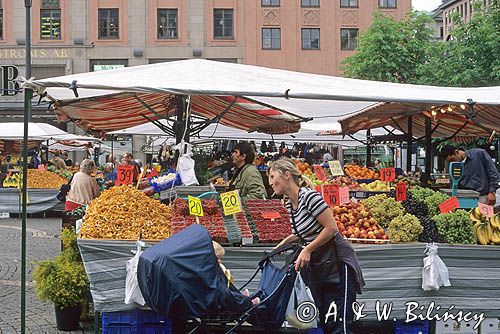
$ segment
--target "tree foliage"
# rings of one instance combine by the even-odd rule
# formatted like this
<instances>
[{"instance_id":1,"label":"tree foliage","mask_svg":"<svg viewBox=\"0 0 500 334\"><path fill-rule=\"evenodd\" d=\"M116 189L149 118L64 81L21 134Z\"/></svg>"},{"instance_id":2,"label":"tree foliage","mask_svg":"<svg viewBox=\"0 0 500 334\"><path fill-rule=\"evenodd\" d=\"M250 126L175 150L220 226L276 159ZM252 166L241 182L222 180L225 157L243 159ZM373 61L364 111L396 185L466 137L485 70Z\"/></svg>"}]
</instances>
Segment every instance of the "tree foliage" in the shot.
<instances>
[{"instance_id":1,"label":"tree foliage","mask_svg":"<svg viewBox=\"0 0 500 334\"><path fill-rule=\"evenodd\" d=\"M369 29L358 38L358 46L355 54L345 59L342 67L343 75L349 77L370 80L407 83L415 82L417 73L417 65L423 63L427 57L426 48L429 43L432 31L426 25L430 20L430 16L412 11L404 20L397 21L378 12L374 16L373 22Z\"/></svg>"},{"instance_id":2,"label":"tree foliage","mask_svg":"<svg viewBox=\"0 0 500 334\"><path fill-rule=\"evenodd\" d=\"M455 27L450 33L450 40L446 42L429 43L427 48L428 56L426 61L418 65L417 74L419 78L418 83L448 86L493 86L500 85L500 6L494 2L487 8L482 8L481 3L476 1L474 14L469 22L463 23L456 14L453 18Z\"/></svg>"},{"instance_id":3,"label":"tree foliage","mask_svg":"<svg viewBox=\"0 0 500 334\"><path fill-rule=\"evenodd\" d=\"M495 0L488 8L483 8L480 1L475 3L474 14L469 22L463 23L457 15L453 16L455 28L450 32L451 37L449 41L432 41L431 36L431 31L426 24L432 19L426 14L414 12L410 13L406 19L398 21L376 12L372 26L364 33L360 37L356 54L345 59L342 68L344 76L356 78L381 81L410 83L443 86L489 86L500 85L500 4Z\"/></svg>"}]
</instances>

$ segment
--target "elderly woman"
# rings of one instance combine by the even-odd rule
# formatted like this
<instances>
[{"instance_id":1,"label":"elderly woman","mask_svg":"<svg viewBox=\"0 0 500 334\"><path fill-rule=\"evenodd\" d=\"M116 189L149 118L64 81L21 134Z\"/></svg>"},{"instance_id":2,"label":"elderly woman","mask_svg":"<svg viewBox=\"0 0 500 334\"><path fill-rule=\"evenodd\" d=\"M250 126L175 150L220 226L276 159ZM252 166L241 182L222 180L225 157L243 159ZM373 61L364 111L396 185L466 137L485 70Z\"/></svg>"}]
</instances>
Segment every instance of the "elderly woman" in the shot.
<instances>
[{"instance_id":1,"label":"elderly woman","mask_svg":"<svg viewBox=\"0 0 500 334\"><path fill-rule=\"evenodd\" d=\"M70 211L83 205L87 205L95 198L99 196L100 192L98 184L95 178L91 176L96 167L94 161L89 159L84 159L80 165L80 171L74 174L71 183L71 187L66 197L65 210Z\"/></svg>"}]
</instances>

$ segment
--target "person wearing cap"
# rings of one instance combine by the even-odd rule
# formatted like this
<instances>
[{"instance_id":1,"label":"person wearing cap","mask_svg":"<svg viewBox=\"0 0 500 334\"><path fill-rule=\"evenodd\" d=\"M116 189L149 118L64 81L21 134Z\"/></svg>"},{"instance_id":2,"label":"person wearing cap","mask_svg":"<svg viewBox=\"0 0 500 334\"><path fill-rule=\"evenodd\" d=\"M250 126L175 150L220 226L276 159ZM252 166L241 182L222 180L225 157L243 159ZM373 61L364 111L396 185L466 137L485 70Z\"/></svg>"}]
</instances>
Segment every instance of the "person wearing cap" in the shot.
<instances>
[{"instance_id":1,"label":"person wearing cap","mask_svg":"<svg viewBox=\"0 0 500 334\"><path fill-rule=\"evenodd\" d=\"M479 201L484 204L495 205L496 200L496 196L495 192L500 188L500 175L493 161L488 153L483 149L473 149L467 150L449 145L445 145L440 152L440 157L449 163L454 162L462 162L464 166L462 178L459 183L462 188L477 191L480 195Z\"/></svg>"}]
</instances>

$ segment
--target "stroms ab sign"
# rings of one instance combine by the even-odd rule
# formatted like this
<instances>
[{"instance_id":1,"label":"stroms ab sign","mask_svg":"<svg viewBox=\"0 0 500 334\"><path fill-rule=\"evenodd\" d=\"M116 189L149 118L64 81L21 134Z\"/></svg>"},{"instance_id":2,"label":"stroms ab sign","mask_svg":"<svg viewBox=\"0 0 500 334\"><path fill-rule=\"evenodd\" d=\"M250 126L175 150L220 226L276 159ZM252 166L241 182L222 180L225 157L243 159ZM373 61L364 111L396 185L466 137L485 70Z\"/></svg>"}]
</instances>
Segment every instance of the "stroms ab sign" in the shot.
<instances>
[{"instance_id":1,"label":"stroms ab sign","mask_svg":"<svg viewBox=\"0 0 500 334\"><path fill-rule=\"evenodd\" d=\"M19 75L19 71L17 67L13 65L0 65L1 73L1 88L2 90L0 94L2 96L16 96L19 92L20 86L19 82L15 81Z\"/></svg>"}]
</instances>

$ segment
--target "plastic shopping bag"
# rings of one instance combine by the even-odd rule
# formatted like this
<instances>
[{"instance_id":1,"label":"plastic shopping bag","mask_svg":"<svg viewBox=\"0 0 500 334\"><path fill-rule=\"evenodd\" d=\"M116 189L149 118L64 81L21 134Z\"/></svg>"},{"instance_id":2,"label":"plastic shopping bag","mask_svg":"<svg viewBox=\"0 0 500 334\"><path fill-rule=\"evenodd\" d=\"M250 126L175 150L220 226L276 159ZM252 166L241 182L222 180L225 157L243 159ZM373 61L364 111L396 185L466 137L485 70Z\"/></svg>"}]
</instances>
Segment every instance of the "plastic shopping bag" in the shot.
<instances>
[{"instance_id":1,"label":"plastic shopping bag","mask_svg":"<svg viewBox=\"0 0 500 334\"><path fill-rule=\"evenodd\" d=\"M304 282L299 272L296 277L294 285L288 304L286 312L286 319L289 325L298 329L308 329L317 328L317 320L318 312L314 302L314 299L308 286Z\"/></svg>"},{"instance_id":2,"label":"plastic shopping bag","mask_svg":"<svg viewBox=\"0 0 500 334\"><path fill-rule=\"evenodd\" d=\"M138 240L137 243L137 247L135 255L131 259L127 261L126 269L127 271L125 289L125 304L129 304L136 303L142 306L145 305L145 302L141 292L138 284L137 273L137 269L139 258L143 252L141 248L145 246L145 243Z\"/></svg>"},{"instance_id":3,"label":"plastic shopping bag","mask_svg":"<svg viewBox=\"0 0 500 334\"><path fill-rule=\"evenodd\" d=\"M425 252L427 256L423 259L422 280L422 288L424 291L437 290L442 286L451 286L449 279L449 275L448 270L445 264L442 260L438 255L438 246L433 243L427 245Z\"/></svg>"},{"instance_id":4,"label":"plastic shopping bag","mask_svg":"<svg viewBox=\"0 0 500 334\"><path fill-rule=\"evenodd\" d=\"M195 162L188 154L184 154L179 157L177 169L183 184L186 186L195 185L199 184L194 170Z\"/></svg>"}]
</instances>

